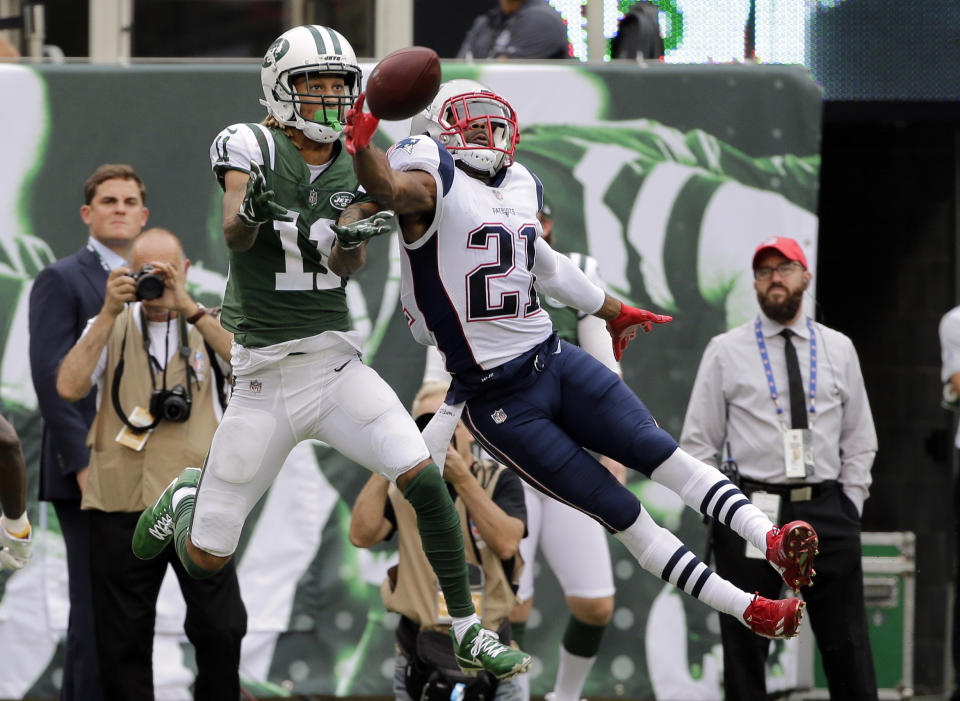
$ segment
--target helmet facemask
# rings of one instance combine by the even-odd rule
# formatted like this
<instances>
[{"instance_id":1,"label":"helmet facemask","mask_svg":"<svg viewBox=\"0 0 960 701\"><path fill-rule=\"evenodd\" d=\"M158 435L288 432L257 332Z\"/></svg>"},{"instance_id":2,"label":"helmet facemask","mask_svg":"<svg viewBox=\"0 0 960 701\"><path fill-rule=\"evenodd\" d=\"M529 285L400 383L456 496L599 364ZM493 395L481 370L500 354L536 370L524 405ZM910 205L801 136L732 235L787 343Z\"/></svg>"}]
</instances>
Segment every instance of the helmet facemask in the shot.
<instances>
[{"instance_id":1,"label":"helmet facemask","mask_svg":"<svg viewBox=\"0 0 960 701\"><path fill-rule=\"evenodd\" d=\"M342 131L346 112L354 104L357 93L353 86L359 83L359 71L355 74L350 72L346 66L340 65L333 66L301 69L294 69L279 77L277 83L278 91L277 100L281 103L289 103L292 108L292 119L282 122L288 126L294 126L311 139L323 143L331 142L337 139ZM319 76L336 76L344 78L344 89L341 95L322 94L311 89L311 82ZM302 90L298 92L295 86L299 78L304 78Z\"/></svg>"},{"instance_id":2,"label":"helmet facemask","mask_svg":"<svg viewBox=\"0 0 960 701\"><path fill-rule=\"evenodd\" d=\"M261 102L279 124L298 129L309 139L322 143L331 143L340 137L346 112L359 94L361 82L361 72L354 52L347 39L334 30L317 24L292 28L283 34L268 48L261 67L261 81L264 97ZM311 79L330 75L343 77L345 88L340 95L321 95L309 90ZM299 77L305 79L306 91L298 93L293 86ZM316 103L323 105L318 115L314 113Z\"/></svg>"},{"instance_id":3,"label":"helmet facemask","mask_svg":"<svg viewBox=\"0 0 960 701\"><path fill-rule=\"evenodd\" d=\"M513 162L514 150L519 137L515 112L507 102L492 92L476 92L451 96L443 103L435 122L442 128L436 138L448 149L455 160L480 173L493 177L502 167L509 167Z\"/></svg>"}]
</instances>

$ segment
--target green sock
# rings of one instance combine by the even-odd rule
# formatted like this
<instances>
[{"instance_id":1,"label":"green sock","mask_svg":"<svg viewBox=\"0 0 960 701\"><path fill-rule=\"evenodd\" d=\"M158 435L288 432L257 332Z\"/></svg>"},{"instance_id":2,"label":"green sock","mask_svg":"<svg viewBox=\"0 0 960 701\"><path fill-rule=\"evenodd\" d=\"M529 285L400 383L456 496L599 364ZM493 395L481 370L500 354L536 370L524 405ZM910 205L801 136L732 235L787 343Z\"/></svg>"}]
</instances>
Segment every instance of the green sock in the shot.
<instances>
[{"instance_id":1,"label":"green sock","mask_svg":"<svg viewBox=\"0 0 960 701\"><path fill-rule=\"evenodd\" d=\"M418 527L424 551L436 575L447 604L450 615L455 618L467 617L475 613L471 597L459 516L455 508L439 470L436 465L431 463L418 473L404 489L404 495L416 511Z\"/></svg>"},{"instance_id":2,"label":"green sock","mask_svg":"<svg viewBox=\"0 0 960 701\"><path fill-rule=\"evenodd\" d=\"M580 657L589 658L595 657L599 649L606 625L594 625L583 622L571 615L564 633L562 644L565 649L572 654Z\"/></svg>"},{"instance_id":3,"label":"green sock","mask_svg":"<svg viewBox=\"0 0 960 701\"><path fill-rule=\"evenodd\" d=\"M519 621L517 622L511 622L511 626L512 638L520 649L525 649L526 621Z\"/></svg>"},{"instance_id":4,"label":"green sock","mask_svg":"<svg viewBox=\"0 0 960 701\"><path fill-rule=\"evenodd\" d=\"M203 579L214 575L217 571L210 571L203 568L193 562L188 553L186 543L192 521L195 499L195 493L183 498L177 506L174 518L175 525L174 534L174 539L177 555L188 574L197 579Z\"/></svg>"}]
</instances>

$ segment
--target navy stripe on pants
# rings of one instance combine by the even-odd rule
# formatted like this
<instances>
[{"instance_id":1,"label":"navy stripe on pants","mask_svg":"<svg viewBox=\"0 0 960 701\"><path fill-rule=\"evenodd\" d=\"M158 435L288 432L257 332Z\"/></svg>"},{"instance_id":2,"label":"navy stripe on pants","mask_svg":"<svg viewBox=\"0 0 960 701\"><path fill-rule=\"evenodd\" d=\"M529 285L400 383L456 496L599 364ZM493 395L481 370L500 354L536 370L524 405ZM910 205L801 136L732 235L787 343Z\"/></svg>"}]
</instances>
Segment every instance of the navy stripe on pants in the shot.
<instances>
[{"instance_id":1,"label":"navy stripe on pants","mask_svg":"<svg viewBox=\"0 0 960 701\"><path fill-rule=\"evenodd\" d=\"M611 532L619 532L630 526L639 515L640 505L635 496L618 482L585 448L610 457L647 476L678 448L676 441L658 425L642 402L616 374L580 348L562 341L558 351L547 354L534 382L520 391L505 396L497 391L492 400L480 395L467 400L463 418L479 443L496 458L516 471L535 488L590 515Z\"/></svg>"}]
</instances>

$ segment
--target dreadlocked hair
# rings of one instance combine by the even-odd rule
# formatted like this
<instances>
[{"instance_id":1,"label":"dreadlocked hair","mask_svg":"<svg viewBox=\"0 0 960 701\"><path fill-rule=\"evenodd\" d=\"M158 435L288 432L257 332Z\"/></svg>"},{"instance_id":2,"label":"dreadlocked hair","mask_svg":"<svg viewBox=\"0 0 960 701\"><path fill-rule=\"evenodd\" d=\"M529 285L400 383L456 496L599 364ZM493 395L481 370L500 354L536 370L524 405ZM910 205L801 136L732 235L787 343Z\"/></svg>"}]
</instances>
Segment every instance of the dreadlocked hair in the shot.
<instances>
[{"instance_id":1,"label":"dreadlocked hair","mask_svg":"<svg viewBox=\"0 0 960 701\"><path fill-rule=\"evenodd\" d=\"M288 138L293 138L293 127L281 124L273 115L268 113L266 117L262 120L261 124L268 128L273 128L281 130Z\"/></svg>"}]
</instances>

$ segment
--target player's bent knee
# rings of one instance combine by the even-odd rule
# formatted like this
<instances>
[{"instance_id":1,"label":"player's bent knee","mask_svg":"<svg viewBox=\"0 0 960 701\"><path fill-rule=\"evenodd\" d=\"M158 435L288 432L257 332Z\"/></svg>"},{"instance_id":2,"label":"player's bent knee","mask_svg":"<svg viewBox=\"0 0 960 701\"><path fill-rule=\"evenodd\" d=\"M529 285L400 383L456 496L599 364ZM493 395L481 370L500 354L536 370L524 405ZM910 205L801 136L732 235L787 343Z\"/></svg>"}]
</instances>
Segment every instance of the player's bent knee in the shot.
<instances>
[{"instance_id":1,"label":"player's bent knee","mask_svg":"<svg viewBox=\"0 0 960 701\"><path fill-rule=\"evenodd\" d=\"M243 495L212 489L205 489L202 494L202 499L198 499L195 509L190 534L190 538L194 546L218 558L227 558L233 554L238 546L240 534L246 517L251 506Z\"/></svg>"},{"instance_id":2,"label":"player's bent knee","mask_svg":"<svg viewBox=\"0 0 960 701\"><path fill-rule=\"evenodd\" d=\"M573 597L567 597L567 602L573 616L584 623L597 626L607 625L612 617L614 606L614 596L609 596L595 598Z\"/></svg>"},{"instance_id":3,"label":"player's bent knee","mask_svg":"<svg viewBox=\"0 0 960 701\"><path fill-rule=\"evenodd\" d=\"M228 417L220 424L211 448L208 469L219 479L232 484L244 484L250 481L260 468L271 436L276 426L276 421L272 415L266 412L248 411L244 417Z\"/></svg>"}]
</instances>

